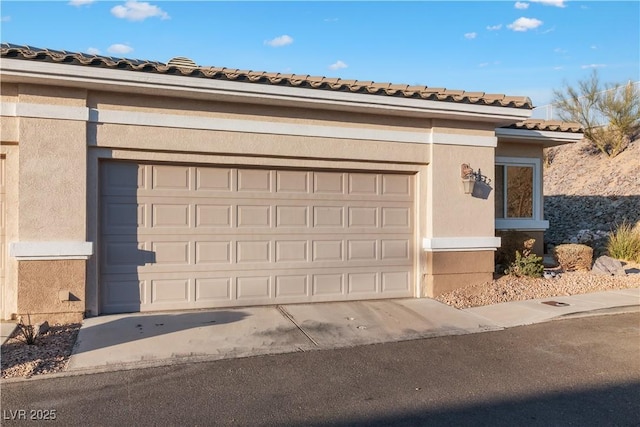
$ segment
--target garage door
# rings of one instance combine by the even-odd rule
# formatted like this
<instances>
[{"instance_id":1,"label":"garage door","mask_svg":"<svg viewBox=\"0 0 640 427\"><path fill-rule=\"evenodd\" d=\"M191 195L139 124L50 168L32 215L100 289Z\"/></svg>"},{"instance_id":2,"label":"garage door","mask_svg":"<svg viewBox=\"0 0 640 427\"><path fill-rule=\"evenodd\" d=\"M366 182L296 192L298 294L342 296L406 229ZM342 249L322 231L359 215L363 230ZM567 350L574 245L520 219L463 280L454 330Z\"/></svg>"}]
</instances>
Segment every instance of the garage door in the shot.
<instances>
[{"instance_id":1,"label":"garage door","mask_svg":"<svg viewBox=\"0 0 640 427\"><path fill-rule=\"evenodd\" d=\"M335 301L413 296L414 285L414 179L413 175L300 170L277 170L103 162L101 166L101 213L100 272L101 308L104 313L174 309L205 308L320 301Z\"/></svg>"}]
</instances>

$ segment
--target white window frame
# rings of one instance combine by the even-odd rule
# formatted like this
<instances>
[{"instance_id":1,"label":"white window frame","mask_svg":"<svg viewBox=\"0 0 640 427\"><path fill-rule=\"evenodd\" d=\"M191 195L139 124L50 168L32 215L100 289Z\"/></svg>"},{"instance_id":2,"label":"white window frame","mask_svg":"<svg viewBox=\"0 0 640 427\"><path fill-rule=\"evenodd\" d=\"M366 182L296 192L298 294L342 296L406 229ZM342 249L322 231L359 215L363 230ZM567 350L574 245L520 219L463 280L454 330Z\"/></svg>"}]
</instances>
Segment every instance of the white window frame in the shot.
<instances>
[{"instance_id":1,"label":"white window frame","mask_svg":"<svg viewBox=\"0 0 640 427\"><path fill-rule=\"evenodd\" d=\"M518 166L533 167L533 218L495 218L495 226L496 230L544 231L549 228L549 222L543 219L542 178L541 160L536 158L504 157L498 156L495 159L495 165L507 167L512 166ZM503 182L504 194L505 200L507 195L506 182ZM503 178L506 180L506 173ZM504 205L506 206L506 199Z\"/></svg>"}]
</instances>

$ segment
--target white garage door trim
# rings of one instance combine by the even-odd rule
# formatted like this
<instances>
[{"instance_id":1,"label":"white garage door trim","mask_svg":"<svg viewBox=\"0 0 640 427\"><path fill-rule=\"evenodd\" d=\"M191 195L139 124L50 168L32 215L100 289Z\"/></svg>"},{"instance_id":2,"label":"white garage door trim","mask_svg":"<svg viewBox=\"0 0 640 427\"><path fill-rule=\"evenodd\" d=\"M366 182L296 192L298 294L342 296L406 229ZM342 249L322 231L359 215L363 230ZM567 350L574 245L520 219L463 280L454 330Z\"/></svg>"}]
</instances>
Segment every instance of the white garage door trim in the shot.
<instances>
[{"instance_id":1,"label":"white garage door trim","mask_svg":"<svg viewBox=\"0 0 640 427\"><path fill-rule=\"evenodd\" d=\"M243 306L322 301L337 301L415 296L415 175L394 173L240 168L105 161L101 163L101 203L100 270L101 313Z\"/></svg>"}]
</instances>

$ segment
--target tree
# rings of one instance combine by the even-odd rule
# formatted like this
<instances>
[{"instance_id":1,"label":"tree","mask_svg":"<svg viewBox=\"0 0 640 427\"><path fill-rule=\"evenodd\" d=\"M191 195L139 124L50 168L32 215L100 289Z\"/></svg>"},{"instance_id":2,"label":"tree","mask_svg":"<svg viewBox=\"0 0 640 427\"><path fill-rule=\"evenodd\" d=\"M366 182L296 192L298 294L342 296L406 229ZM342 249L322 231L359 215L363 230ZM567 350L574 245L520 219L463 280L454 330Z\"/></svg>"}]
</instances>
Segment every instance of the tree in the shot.
<instances>
[{"instance_id":1,"label":"tree","mask_svg":"<svg viewBox=\"0 0 640 427\"><path fill-rule=\"evenodd\" d=\"M578 122L583 128L585 138L592 142L599 150L610 157L614 157L625 150L640 126L640 90L631 82L624 84L607 84L603 87L595 69L589 78L578 82L577 88L566 84L562 90L553 90L553 103L560 111L559 117L564 121Z\"/></svg>"}]
</instances>

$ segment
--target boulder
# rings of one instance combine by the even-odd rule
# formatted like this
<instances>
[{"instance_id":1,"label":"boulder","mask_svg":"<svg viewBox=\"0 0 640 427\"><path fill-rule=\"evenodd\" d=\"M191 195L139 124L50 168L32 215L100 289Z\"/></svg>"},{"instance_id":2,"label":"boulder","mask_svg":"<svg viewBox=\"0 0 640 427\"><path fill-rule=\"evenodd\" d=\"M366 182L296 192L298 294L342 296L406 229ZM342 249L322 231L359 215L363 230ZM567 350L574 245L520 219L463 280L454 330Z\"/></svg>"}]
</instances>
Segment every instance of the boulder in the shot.
<instances>
[{"instance_id":1,"label":"boulder","mask_svg":"<svg viewBox=\"0 0 640 427\"><path fill-rule=\"evenodd\" d=\"M626 275L626 272L622 264L619 260L613 258L605 255L604 255L597 258L591 270L595 273L607 275Z\"/></svg>"},{"instance_id":2,"label":"boulder","mask_svg":"<svg viewBox=\"0 0 640 427\"><path fill-rule=\"evenodd\" d=\"M577 244L560 244L562 245L555 246L553 254L560 267L565 271L573 271L577 270L590 271L593 258L593 249L587 245Z\"/></svg>"}]
</instances>

